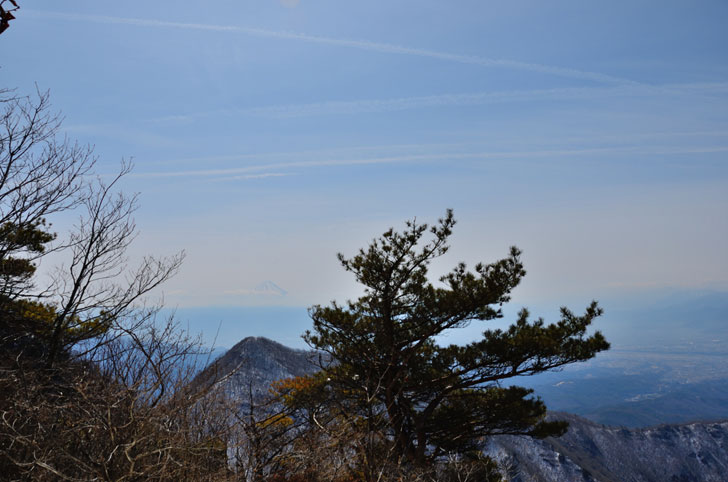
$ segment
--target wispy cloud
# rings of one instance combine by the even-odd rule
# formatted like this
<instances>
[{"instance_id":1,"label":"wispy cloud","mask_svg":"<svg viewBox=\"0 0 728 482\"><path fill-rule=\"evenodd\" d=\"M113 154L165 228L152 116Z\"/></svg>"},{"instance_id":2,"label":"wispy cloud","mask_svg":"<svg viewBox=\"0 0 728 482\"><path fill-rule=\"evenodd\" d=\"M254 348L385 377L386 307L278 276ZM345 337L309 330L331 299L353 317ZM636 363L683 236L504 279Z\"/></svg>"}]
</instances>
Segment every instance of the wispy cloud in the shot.
<instances>
[{"instance_id":1,"label":"wispy cloud","mask_svg":"<svg viewBox=\"0 0 728 482\"><path fill-rule=\"evenodd\" d=\"M619 87L606 89L574 88L548 89L517 91L504 91L407 97L384 99L359 99L343 101L328 101L312 103L273 105L241 109L227 109L161 117L147 120L150 122L161 122L190 121L196 118L218 115L236 115L275 118L291 118L324 115L344 115L364 113L375 113L399 111L422 108L480 105L500 103L546 100L590 98L601 95L612 95L624 93L625 87Z\"/></svg>"},{"instance_id":2,"label":"wispy cloud","mask_svg":"<svg viewBox=\"0 0 728 482\"><path fill-rule=\"evenodd\" d=\"M588 89L551 89L524 91L491 92L468 94L450 94L427 96L421 96L376 100L331 101L318 103L271 106L249 109L246 113L264 117L281 118L304 117L318 115L328 115L366 113L387 112L432 107L461 106L478 105L563 98L580 98L593 96L595 92Z\"/></svg>"},{"instance_id":3,"label":"wispy cloud","mask_svg":"<svg viewBox=\"0 0 728 482\"><path fill-rule=\"evenodd\" d=\"M261 163L265 159L269 163L263 164L267 168L284 163L289 163L291 159L311 159L354 158L364 156L368 158L390 157L397 152L403 152L408 154L419 153L447 152L451 153L481 151L491 145L489 139L483 142L427 143L419 143L364 145L295 151L278 151L258 153L242 153L223 155L190 157L182 159L178 158L160 159L150 160L144 164L149 165L165 166L198 165L202 163L255 162ZM710 130L635 132L606 133L584 136L562 137L556 140L560 145L578 145L614 143L625 144L643 144L669 141L679 138L693 138L697 137L718 138L709 142L712 143L724 141L728 142L728 130ZM294 175L290 173L274 173L284 175ZM549 137L547 141L556 141ZM518 143L523 142L519 136Z\"/></svg>"},{"instance_id":4,"label":"wispy cloud","mask_svg":"<svg viewBox=\"0 0 728 482\"><path fill-rule=\"evenodd\" d=\"M161 123L166 122L189 122L199 118L224 115L233 116L249 116L279 119L305 117L324 115L350 115L364 113L377 113L436 107L472 106L504 103L564 100L581 100L620 97L699 95L724 95L728 93L728 83L693 83L689 84L673 84L653 86L643 85L624 85L604 87L579 87L449 94L381 99L360 99L341 101L329 101L310 103L274 105L237 109L222 109L159 117L145 120L145 122Z\"/></svg>"},{"instance_id":5,"label":"wispy cloud","mask_svg":"<svg viewBox=\"0 0 728 482\"><path fill-rule=\"evenodd\" d=\"M261 173L259 174L251 174L232 176L228 176L220 177L213 180L215 181L230 181L251 180L271 178L284 177L291 176L291 173Z\"/></svg>"},{"instance_id":6,"label":"wispy cloud","mask_svg":"<svg viewBox=\"0 0 728 482\"><path fill-rule=\"evenodd\" d=\"M405 155L397 156L357 159L320 160L314 161L297 161L255 165L233 168L218 169L186 170L151 172L141 172L130 174L130 177L145 178L201 177L212 176L216 177L225 176L240 176L248 173L272 169L309 168L332 166L346 166L380 164L433 160L440 159L443 155ZM472 158L472 154L459 154L460 157L465 156Z\"/></svg>"},{"instance_id":7,"label":"wispy cloud","mask_svg":"<svg viewBox=\"0 0 728 482\"><path fill-rule=\"evenodd\" d=\"M385 112L431 107L450 106L468 106L503 103L554 100L578 100L624 96L698 94L728 94L728 83L712 83L710 84L675 84L658 86L636 85L624 85L609 87L589 87L502 91L424 96L420 96L386 99L339 101L331 101L316 103L266 106L242 110L238 113L277 118L302 117L317 115L346 114Z\"/></svg>"},{"instance_id":8,"label":"wispy cloud","mask_svg":"<svg viewBox=\"0 0 728 482\"><path fill-rule=\"evenodd\" d=\"M617 146L573 149L546 149L526 151L486 152L447 152L352 159L340 159L309 161L297 161L252 165L232 168L193 170L186 170L134 173L129 176L140 178L154 178L211 177L233 179L263 177L270 177L267 173L259 175L247 173L273 169L306 169L326 167L343 167L363 165L444 162L471 160L492 161L521 160L556 157L557 158L611 154L668 155L728 152L728 146L723 145L705 146L692 146L635 145L631 146Z\"/></svg>"},{"instance_id":9,"label":"wispy cloud","mask_svg":"<svg viewBox=\"0 0 728 482\"><path fill-rule=\"evenodd\" d=\"M544 73L564 77L614 84L638 84L638 82L602 73L557 66L504 59L498 59L472 55L452 53L365 40L357 40L322 36L300 33L239 26L175 22L149 19L37 11L25 11L26 15L31 14L37 16L76 21L129 25L140 27L181 29L236 33L250 36L292 40L392 54L406 55L493 68L504 68Z\"/></svg>"}]
</instances>

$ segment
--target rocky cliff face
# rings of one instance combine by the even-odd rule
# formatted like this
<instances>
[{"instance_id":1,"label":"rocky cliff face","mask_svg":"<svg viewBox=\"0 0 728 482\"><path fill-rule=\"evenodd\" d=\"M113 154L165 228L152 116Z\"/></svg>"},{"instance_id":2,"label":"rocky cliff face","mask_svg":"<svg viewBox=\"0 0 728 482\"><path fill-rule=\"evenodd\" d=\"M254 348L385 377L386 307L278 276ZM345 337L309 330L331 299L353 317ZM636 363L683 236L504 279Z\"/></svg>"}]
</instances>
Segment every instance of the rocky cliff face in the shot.
<instances>
[{"instance_id":1,"label":"rocky cliff face","mask_svg":"<svg viewBox=\"0 0 728 482\"><path fill-rule=\"evenodd\" d=\"M728 422L700 423L661 426L642 429L627 429L600 425L570 414L558 413L550 417L569 421L570 427L566 435L556 439L535 440L521 437L496 437L490 441L488 451L493 457L511 464L513 481L627 481L631 482L698 481L728 481Z\"/></svg>"}]
</instances>

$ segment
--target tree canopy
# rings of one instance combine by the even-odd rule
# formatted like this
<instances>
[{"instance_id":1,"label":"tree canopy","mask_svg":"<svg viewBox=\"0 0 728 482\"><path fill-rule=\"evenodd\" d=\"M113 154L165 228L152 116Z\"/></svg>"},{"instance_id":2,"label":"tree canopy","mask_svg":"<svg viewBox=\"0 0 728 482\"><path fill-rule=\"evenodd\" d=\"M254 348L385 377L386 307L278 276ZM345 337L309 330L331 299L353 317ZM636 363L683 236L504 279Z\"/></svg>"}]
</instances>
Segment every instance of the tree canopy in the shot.
<instances>
[{"instance_id":1,"label":"tree canopy","mask_svg":"<svg viewBox=\"0 0 728 482\"><path fill-rule=\"evenodd\" d=\"M595 301L579 316L562 307L560 321L547 325L542 318L531 320L525 308L507 330L485 329L481 338L465 345L440 345L436 337L450 330L503 317L502 307L525 274L518 248L512 247L508 256L491 264L477 264L472 272L461 262L435 285L427 278L430 262L446 253L455 220L450 209L433 227L410 220L402 232L390 229L351 258L339 254L340 263L364 286L364 295L353 301L310 308L314 328L303 336L312 347L329 354L334 363L327 364L306 390L299 391L298 398L311 411L319 410L317 423L322 424L324 410L331 421L344 419L373 434L359 448L364 452L363 463L371 473L363 478L373 478L374 461L384 454L390 462L417 467L427 466L451 454L472 454L482 447L486 437L498 434L519 434L540 437L563 434L566 423L545 421L546 406L540 399L531 397L532 390L504 384L510 378L536 374L588 359L610 346L600 332L587 333L590 323L603 312ZM296 403L295 393L288 402ZM318 396L321 404L311 403Z\"/></svg>"}]
</instances>

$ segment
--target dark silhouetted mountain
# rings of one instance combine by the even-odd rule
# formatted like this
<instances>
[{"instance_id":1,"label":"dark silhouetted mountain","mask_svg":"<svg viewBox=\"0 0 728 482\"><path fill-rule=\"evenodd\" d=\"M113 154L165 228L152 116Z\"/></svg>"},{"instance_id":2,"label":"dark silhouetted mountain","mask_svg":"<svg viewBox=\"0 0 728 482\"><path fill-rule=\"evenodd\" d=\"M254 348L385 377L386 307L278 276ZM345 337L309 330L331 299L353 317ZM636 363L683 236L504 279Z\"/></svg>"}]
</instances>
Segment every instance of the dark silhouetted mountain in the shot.
<instances>
[{"instance_id":1,"label":"dark silhouetted mountain","mask_svg":"<svg viewBox=\"0 0 728 482\"><path fill-rule=\"evenodd\" d=\"M197 379L207 379L211 377L223 379L222 383L227 393L245 403L249 400L249 392L257 400L267 395L270 385L275 381L316 372L317 355L311 351L291 349L279 343L263 337L247 337L238 343L216 360L199 375Z\"/></svg>"}]
</instances>

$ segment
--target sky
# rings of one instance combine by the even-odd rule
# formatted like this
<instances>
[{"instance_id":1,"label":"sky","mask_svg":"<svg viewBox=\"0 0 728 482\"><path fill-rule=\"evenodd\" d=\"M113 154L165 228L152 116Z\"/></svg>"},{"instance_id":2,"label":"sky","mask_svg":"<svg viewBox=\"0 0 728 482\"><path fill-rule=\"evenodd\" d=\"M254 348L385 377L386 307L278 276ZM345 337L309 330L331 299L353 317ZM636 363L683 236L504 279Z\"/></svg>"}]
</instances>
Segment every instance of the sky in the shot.
<instances>
[{"instance_id":1,"label":"sky","mask_svg":"<svg viewBox=\"0 0 728 482\"><path fill-rule=\"evenodd\" d=\"M305 307L356 297L361 290L339 266L335 253L352 254L391 226L401 227L408 218L431 223L452 207L458 220L449 254L432 265L433 280L462 260L471 265L504 257L512 244L521 248L528 275L514 293L515 304L579 309L593 299L627 300L642 292L728 291L728 28L728 4L724 1L466 1L216 0L205 3L174 0L112 2L24 0L10 28L0 36L0 84L24 94L50 89L54 108L64 113L63 135L94 146L101 175L113 175L122 159L132 159L136 169L123 182L124 190L141 194L136 220L140 231L132 255L187 253L182 271L163 287L164 302L194 328L217 334L219 344L228 345L251 333L297 344L308 323Z\"/></svg>"}]
</instances>

